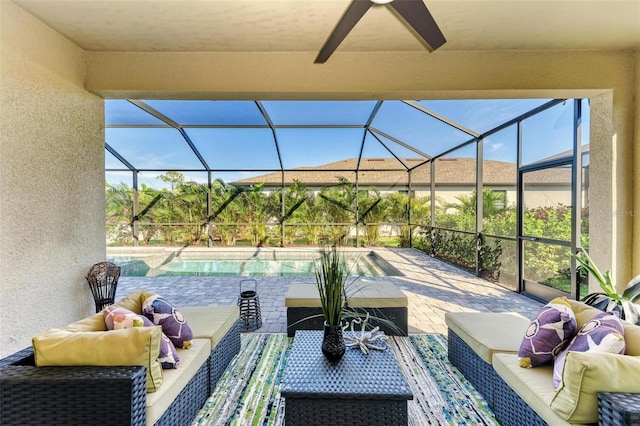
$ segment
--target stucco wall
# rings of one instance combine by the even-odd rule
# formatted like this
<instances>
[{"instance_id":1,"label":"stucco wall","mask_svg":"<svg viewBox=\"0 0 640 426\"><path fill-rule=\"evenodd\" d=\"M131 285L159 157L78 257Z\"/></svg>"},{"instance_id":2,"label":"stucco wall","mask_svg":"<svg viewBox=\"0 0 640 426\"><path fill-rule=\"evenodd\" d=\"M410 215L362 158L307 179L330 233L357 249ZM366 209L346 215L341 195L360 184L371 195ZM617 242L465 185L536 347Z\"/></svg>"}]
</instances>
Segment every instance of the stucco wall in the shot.
<instances>
[{"instance_id":1,"label":"stucco wall","mask_svg":"<svg viewBox=\"0 0 640 426\"><path fill-rule=\"evenodd\" d=\"M640 51L636 51L635 55L635 120L633 150L633 164L634 184L632 193L634 198L633 203L634 229L633 233L632 274L634 276L640 274Z\"/></svg>"},{"instance_id":2,"label":"stucco wall","mask_svg":"<svg viewBox=\"0 0 640 426\"><path fill-rule=\"evenodd\" d=\"M93 313L93 300L84 279L90 265L105 258L104 197L104 120L102 99L84 90L85 68L83 51L11 3L2 0L0 4L0 91L1 107L0 118L0 353L1 357L30 345L32 335L52 327L60 326Z\"/></svg>"}]
</instances>

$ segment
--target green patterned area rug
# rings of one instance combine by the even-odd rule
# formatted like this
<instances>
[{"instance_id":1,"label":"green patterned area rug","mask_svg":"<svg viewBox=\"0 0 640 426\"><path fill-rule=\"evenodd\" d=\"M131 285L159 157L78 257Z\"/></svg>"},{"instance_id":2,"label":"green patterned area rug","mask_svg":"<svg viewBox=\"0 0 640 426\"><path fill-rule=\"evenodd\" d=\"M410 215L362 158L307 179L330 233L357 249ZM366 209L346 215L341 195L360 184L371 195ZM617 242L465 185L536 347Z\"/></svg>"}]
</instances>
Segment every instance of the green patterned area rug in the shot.
<instances>
[{"instance_id":1,"label":"green patterned area rug","mask_svg":"<svg viewBox=\"0 0 640 426\"><path fill-rule=\"evenodd\" d=\"M260 425L279 426L284 424L285 399L281 398L279 390L286 366L292 339L283 334L268 334L257 333L242 335L242 348L225 372L214 392L194 420L193 425ZM389 343L414 394L414 399L408 402L409 425L497 425L494 415L484 400L447 359L447 339L439 334L420 334L407 337L390 337Z\"/></svg>"}]
</instances>

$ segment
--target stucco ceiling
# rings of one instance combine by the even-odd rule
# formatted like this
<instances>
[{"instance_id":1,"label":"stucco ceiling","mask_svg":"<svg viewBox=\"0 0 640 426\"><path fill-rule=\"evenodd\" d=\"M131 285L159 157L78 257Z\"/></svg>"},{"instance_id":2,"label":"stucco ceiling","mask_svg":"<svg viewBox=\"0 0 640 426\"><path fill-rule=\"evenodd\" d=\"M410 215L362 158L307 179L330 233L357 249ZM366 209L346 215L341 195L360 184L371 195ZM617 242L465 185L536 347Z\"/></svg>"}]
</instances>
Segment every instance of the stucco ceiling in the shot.
<instances>
[{"instance_id":1,"label":"stucco ceiling","mask_svg":"<svg viewBox=\"0 0 640 426\"><path fill-rule=\"evenodd\" d=\"M175 0L153 1L123 0L13 0L17 4L86 50L95 51L216 51L228 52L319 51L351 0ZM574 0L425 0L427 5L447 39L447 43L436 52L460 50L611 50L640 48L640 0L602 0L596 1ZM336 54L342 51L427 51L419 39L387 5L373 5L337 49Z\"/></svg>"}]
</instances>

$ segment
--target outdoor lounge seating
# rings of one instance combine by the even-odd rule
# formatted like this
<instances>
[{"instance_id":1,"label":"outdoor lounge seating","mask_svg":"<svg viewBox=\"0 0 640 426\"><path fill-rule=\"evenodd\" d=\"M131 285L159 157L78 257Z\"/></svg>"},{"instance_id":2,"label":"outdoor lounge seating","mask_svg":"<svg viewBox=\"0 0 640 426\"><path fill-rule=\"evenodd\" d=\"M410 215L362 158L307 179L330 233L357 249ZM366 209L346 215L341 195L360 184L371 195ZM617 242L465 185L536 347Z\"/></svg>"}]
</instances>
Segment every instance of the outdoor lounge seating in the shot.
<instances>
[{"instance_id":1,"label":"outdoor lounge seating","mask_svg":"<svg viewBox=\"0 0 640 426\"><path fill-rule=\"evenodd\" d=\"M161 370L159 379L149 377L149 370L154 370L153 360L148 367L132 360L131 365L79 366L77 360L69 362L74 366L49 366L37 367L38 348L28 347L0 361L0 424L76 424L185 425L190 424L211 393L231 360L240 349L240 327L237 306L177 307L188 322L194 337L190 349L176 349L180 360L178 368ZM131 331L141 334L161 333L160 327L136 327L123 330L106 331L102 312L69 325L61 330L53 330L68 336L73 334L96 341L88 349L98 357L101 351L109 354L110 348L100 347L102 338L119 339L122 335L135 336ZM141 293L136 292L115 303L128 309L136 305ZM131 356L154 354L153 350L141 345ZM129 344L118 345L117 352L127 352ZM75 352L69 348L66 352Z\"/></svg>"},{"instance_id":2,"label":"outdoor lounge seating","mask_svg":"<svg viewBox=\"0 0 640 426\"><path fill-rule=\"evenodd\" d=\"M632 393L619 391L620 378L640 371L640 327L624 323L625 355L602 353L586 353L577 360L582 372L572 375L581 382L574 387L567 386L556 391L553 384L553 365L544 365L532 368L522 368L519 363L518 350L530 321L523 317L512 313L484 313L450 312L445 314L445 320L448 327L448 350L450 360L485 398L502 425L553 425L593 423L617 425L626 424L640 424L640 381ZM579 327L601 311L575 301L570 301ZM595 392L589 385L589 379L597 383ZM564 398L563 393L571 393L571 398Z\"/></svg>"},{"instance_id":3,"label":"outdoor lounge seating","mask_svg":"<svg viewBox=\"0 0 640 426\"><path fill-rule=\"evenodd\" d=\"M372 326L377 326L388 335L399 335L406 336L408 332L408 298L394 284L388 281L369 281L365 279L361 279L353 286L354 290L352 295L348 295L348 306L362 312L369 312L372 317L369 322ZM322 330L324 321L317 289L314 284L296 283L290 285L284 302L287 309L287 332L289 337L294 336L296 330ZM386 320L378 322L377 318Z\"/></svg>"}]
</instances>

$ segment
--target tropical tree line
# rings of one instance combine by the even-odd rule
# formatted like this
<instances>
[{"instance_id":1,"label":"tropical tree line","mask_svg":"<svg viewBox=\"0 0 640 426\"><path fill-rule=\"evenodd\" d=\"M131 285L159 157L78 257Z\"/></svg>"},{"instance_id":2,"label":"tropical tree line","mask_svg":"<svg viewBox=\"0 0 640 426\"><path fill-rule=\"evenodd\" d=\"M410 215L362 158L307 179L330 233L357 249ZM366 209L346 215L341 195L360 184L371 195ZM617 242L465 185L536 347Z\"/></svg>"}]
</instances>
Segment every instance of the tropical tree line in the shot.
<instances>
[{"instance_id":1,"label":"tropical tree line","mask_svg":"<svg viewBox=\"0 0 640 426\"><path fill-rule=\"evenodd\" d=\"M268 245L318 245L326 243L344 245L357 236L368 246L387 244L406 246L411 242L414 247L470 270L475 270L477 261L480 275L498 281L501 277L515 277L517 263L514 238L516 234L516 207L510 204L504 191L483 190L483 233L476 236L476 191L457 196L453 202L435 199L435 228L431 227L431 197L410 197L404 192L381 192L375 188L358 188L346 178L338 177L337 184L314 190L297 180L283 190L265 190L263 185L237 186L216 178L209 189L207 184L184 181L184 175L169 171L159 177L167 183L167 188L155 189L142 184L137 193L137 215L133 210L134 190L124 184L106 184L107 216L107 233L110 244L121 245L141 244L194 245L211 244L229 246L240 244L255 246ZM529 279L553 285L557 277L567 276L570 259L566 247L534 243L527 245L524 269ZM565 206L528 209L524 212L524 231L527 235L571 241L571 210ZM588 235L588 220L583 220L583 235ZM207 197L211 205L207 209ZM559 279L565 285L567 280Z\"/></svg>"},{"instance_id":2,"label":"tropical tree line","mask_svg":"<svg viewBox=\"0 0 640 426\"><path fill-rule=\"evenodd\" d=\"M382 194L377 188L356 189L354 184L341 176L335 185L322 187L319 191L313 190L297 180L283 191L265 190L264 185L238 186L216 179L212 183L210 192L207 184L187 182L181 173L167 172L159 177L169 185L162 189L155 189L142 184L135 195L132 188L124 184L106 184L107 216L107 235L110 243L121 245L139 244L144 245L155 243L176 245L213 243L232 247L240 242L254 246L283 244L288 245L298 244L317 245L324 243L343 245L357 232L364 243L371 246L379 245L381 234L393 235L398 244L407 246L409 239L409 227L407 223L407 211L411 212L412 222L422 223L430 217L430 197L419 197L409 200L408 194L397 192ZM134 196L137 196L137 214L134 214ZM210 209L206 207L210 195Z\"/></svg>"}]
</instances>

